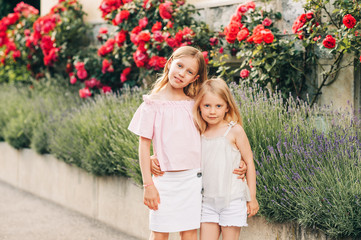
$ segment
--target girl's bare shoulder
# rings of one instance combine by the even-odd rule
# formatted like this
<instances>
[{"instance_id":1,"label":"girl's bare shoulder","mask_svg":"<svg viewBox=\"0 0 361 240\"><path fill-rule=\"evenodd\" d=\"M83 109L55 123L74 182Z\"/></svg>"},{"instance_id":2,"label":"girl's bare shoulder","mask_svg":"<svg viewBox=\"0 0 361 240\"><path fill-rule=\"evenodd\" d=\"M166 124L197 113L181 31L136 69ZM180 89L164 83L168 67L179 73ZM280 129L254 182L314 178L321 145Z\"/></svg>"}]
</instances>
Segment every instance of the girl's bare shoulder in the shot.
<instances>
[{"instance_id":1,"label":"girl's bare shoulder","mask_svg":"<svg viewBox=\"0 0 361 240\"><path fill-rule=\"evenodd\" d=\"M230 133L235 139L240 138L242 138L247 137L243 127L239 124L238 123L232 127L230 131Z\"/></svg>"}]
</instances>

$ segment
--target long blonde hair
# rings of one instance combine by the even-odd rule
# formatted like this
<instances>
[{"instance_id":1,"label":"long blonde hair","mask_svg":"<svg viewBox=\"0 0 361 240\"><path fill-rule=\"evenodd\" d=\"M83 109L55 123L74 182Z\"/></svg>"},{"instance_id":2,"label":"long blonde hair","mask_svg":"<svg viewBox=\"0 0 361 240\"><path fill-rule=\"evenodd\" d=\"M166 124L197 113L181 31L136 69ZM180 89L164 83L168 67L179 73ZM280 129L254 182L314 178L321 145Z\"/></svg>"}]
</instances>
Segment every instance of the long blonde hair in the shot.
<instances>
[{"instance_id":1,"label":"long blonde hair","mask_svg":"<svg viewBox=\"0 0 361 240\"><path fill-rule=\"evenodd\" d=\"M207 68L204 57L201 51L196 48L189 46L182 46L173 52L173 53L165 65L163 73L156 81L151 92L152 94L160 91L169 81L168 77L169 69L172 60L186 56L195 57L198 63L198 71L196 75L199 75L199 78L195 81L191 83L183 89L186 95L193 98L197 93L202 83L206 80L207 76Z\"/></svg>"},{"instance_id":2,"label":"long blonde hair","mask_svg":"<svg viewBox=\"0 0 361 240\"><path fill-rule=\"evenodd\" d=\"M207 127L207 124L201 116L200 105L203 98L207 93L211 93L216 95L223 99L227 103L228 111L225 115L224 119L228 122L232 121L236 122L242 126L242 119L234 98L229 88L224 80L220 78L214 78L205 81L201 86L199 92L195 98L195 103L193 109L193 115L200 132L204 133Z\"/></svg>"}]
</instances>

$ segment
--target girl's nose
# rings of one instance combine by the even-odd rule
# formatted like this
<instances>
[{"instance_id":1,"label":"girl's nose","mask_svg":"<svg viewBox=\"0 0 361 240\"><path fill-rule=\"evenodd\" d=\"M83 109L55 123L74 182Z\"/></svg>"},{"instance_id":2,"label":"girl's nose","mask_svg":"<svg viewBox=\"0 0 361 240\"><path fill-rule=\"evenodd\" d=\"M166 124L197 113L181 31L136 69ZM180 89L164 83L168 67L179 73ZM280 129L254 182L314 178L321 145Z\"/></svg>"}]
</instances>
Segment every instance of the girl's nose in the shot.
<instances>
[{"instance_id":1,"label":"girl's nose","mask_svg":"<svg viewBox=\"0 0 361 240\"><path fill-rule=\"evenodd\" d=\"M185 70L180 70L179 73L179 75L184 76L185 74Z\"/></svg>"}]
</instances>

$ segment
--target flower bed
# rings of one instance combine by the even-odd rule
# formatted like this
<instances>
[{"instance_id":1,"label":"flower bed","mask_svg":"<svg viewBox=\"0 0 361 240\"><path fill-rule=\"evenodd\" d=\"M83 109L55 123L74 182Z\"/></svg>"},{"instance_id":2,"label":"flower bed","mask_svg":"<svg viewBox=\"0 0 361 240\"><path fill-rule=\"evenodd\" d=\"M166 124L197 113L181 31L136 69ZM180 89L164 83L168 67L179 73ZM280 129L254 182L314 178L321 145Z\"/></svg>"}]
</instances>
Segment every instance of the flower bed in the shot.
<instances>
[{"instance_id":1,"label":"flower bed","mask_svg":"<svg viewBox=\"0 0 361 240\"><path fill-rule=\"evenodd\" d=\"M231 88L240 104L245 128L253 150L257 173L257 190L261 207L260 214L271 220L282 222L292 220L306 226L320 229L331 237L360 237L361 227L359 215L361 191L359 183L361 175L360 163L361 155L361 122L348 113L337 113L325 108L311 108L306 103L290 98L286 104L280 94L269 94L256 88L232 84ZM57 108L55 103L46 99L53 94L48 91L45 95L37 94L28 89L2 88L0 94L0 135L12 144L27 139L27 146L37 146L29 136L35 136L37 132L46 133L43 149L47 149L58 158L70 164L74 164L97 175L114 176L130 176L140 184L141 177L137 159L137 137L127 130L128 123L141 100L142 90L125 90L121 96L115 94L101 95L82 104L81 108ZM75 94L67 93L65 101L58 101L60 105L74 106ZM29 111L20 110L37 102L42 103L42 107ZM17 131L11 131L14 120L17 124ZM42 110L47 113L48 118L42 118ZM57 114L51 113L56 109L63 109ZM29 120L36 127L28 128ZM29 131L24 135L18 134L25 130Z\"/></svg>"}]
</instances>

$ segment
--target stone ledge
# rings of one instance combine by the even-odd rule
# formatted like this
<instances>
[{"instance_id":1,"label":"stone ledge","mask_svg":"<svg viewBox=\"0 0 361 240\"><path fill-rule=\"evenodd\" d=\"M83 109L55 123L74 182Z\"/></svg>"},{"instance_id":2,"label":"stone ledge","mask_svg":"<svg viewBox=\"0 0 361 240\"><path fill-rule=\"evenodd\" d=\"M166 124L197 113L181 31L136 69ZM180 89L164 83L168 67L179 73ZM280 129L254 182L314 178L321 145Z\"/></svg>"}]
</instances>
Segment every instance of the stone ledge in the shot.
<instances>
[{"instance_id":1,"label":"stone ledge","mask_svg":"<svg viewBox=\"0 0 361 240\"><path fill-rule=\"evenodd\" d=\"M142 239L148 239L149 235L148 224L148 210L143 204L142 197L143 191L130 180L123 177L96 177L78 168L65 163L55 158L51 155L40 155L31 149L17 150L13 148L8 144L4 142L0 142L0 180L45 199L52 201L65 207L81 213L89 217L105 223L129 235ZM327 240L326 236L318 232L302 228L295 223L286 223L284 224L267 222L263 217L253 217L248 221L249 227L243 228L241 232L240 239L256 240L266 240L270 239L287 240L291 239L298 240L314 240L318 239ZM170 240L179 240L179 235L175 233L170 235Z\"/></svg>"}]
</instances>

